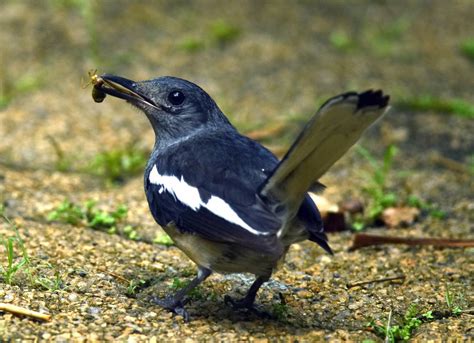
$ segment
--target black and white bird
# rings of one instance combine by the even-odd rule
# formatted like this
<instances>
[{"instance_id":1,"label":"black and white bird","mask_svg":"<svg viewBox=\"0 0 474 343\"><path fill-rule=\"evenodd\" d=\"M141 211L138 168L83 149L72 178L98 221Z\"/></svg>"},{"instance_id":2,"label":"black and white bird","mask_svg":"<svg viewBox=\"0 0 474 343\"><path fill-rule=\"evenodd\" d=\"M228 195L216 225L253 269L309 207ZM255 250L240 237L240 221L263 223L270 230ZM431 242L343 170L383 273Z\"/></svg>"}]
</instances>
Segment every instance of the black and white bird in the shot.
<instances>
[{"instance_id":1,"label":"black and white bird","mask_svg":"<svg viewBox=\"0 0 474 343\"><path fill-rule=\"evenodd\" d=\"M291 244L308 239L320 245L327 253L332 253L327 241L319 211L307 191L324 187L316 181L360 138L365 130L387 111L389 98L380 91L350 92L332 98L323 104L304 129L281 161L263 146L238 132L207 93L194 83L175 77L162 77L151 80L136 82L117 76L105 74L95 78L93 96L96 101L101 102L106 94L124 99L144 112L150 122L155 134L155 144L145 171L144 181L145 191L151 213L156 221L171 237L175 243L198 267L198 274L186 287L172 296L158 301L159 305L188 318L184 305L187 293L207 278L214 271L221 273L252 273L257 277L244 299L236 300L226 297L226 302L237 308L253 309L255 298L260 286L269 279L272 273L283 259Z\"/></svg>"}]
</instances>

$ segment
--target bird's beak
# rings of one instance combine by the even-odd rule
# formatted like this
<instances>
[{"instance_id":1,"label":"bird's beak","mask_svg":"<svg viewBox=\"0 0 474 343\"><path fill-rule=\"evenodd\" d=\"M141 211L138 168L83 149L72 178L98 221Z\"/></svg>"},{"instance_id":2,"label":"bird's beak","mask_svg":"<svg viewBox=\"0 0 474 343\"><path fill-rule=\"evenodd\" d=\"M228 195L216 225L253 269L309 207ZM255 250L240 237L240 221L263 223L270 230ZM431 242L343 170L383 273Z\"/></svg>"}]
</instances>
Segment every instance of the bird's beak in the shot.
<instances>
[{"instance_id":1,"label":"bird's beak","mask_svg":"<svg viewBox=\"0 0 474 343\"><path fill-rule=\"evenodd\" d=\"M149 98L140 92L137 88L137 82L121 77L113 75L108 74L104 74L99 76L95 76L94 82L94 88L100 92L123 99L134 104L142 103L153 107L158 108L154 101Z\"/></svg>"}]
</instances>

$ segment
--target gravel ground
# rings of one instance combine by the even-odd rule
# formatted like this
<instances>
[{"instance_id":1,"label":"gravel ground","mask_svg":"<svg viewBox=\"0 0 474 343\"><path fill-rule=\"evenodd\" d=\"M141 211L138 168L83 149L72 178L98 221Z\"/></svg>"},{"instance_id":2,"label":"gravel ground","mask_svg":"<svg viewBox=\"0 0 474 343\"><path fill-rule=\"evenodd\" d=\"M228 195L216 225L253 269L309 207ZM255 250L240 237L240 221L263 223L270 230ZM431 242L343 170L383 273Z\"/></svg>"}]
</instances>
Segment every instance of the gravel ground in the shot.
<instances>
[{"instance_id":1,"label":"gravel ground","mask_svg":"<svg viewBox=\"0 0 474 343\"><path fill-rule=\"evenodd\" d=\"M392 95L395 105L388 116L370 131L361 144L381 159L384 147L393 142L400 148L390 181L393 189L430 201L449 214L444 220L426 216L409 228L389 230L370 229L378 234L418 237L474 238L474 183L466 165L474 150L474 120L443 113L416 113L396 106L398 97L427 94L439 97L455 97L474 103L473 63L459 53L459 45L474 29L471 14L474 8L471 1L456 1L447 6L443 1L415 2L354 1L346 4L331 2L242 1L229 3L161 1L152 5L145 1L126 2L6 1L0 5L2 64L8 66L0 71L1 101L6 104L0 111L0 197L5 213L17 226L31 260L31 276L21 271L10 286L0 279L0 301L52 314L52 320L44 323L0 312L0 340L75 340L190 341L199 340L264 342L282 340L381 340L365 326L371 318L384 323L391 309L397 322L412 303L421 311L448 311L445 298L447 286L459 306L466 310L473 308L474 250L386 246L347 252L353 237L349 231L329 235L335 255L330 257L310 241L292 246L285 264L262 289L257 299L261 308L277 317L270 320L231 310L223 301L224 295L242 295L253 280L250 275L213 275L202 285L188 306L192 320L189 324L150 303L150 298L171 293L175 279L191 279L196 268L178 249L149 243L160 230L149 215L139 174L112 188L82 170L98 152L121 148L133 143L137 149L150 149L154 137L144 117L121 102L108 99L98 106L90 98L90 89L81 88L81 79L93 68L141 80L161 75L176 75L196 81L207 90L241 130L249 132L282 124L285 130L263 138L264 143L281 154L322 99L350 89L382 88ZM86 227L46 221L47 214L66 198L79 204L93 198L107 211L125 203L129 209L126 223L135 226L142 240L136 241ZM328 187L325 195L334 202L354 197L362 197L363 174L371 168L352 150L322 180ZM474 333L472 312L425 322L413 333L413 340L472 340ZM349 288L348 283L405 274L405 282L384 282ZM56 171L57 155L49 137L58 143L71 171ZM35 282L39 279L58 280L59 289L46 290ZM0 223L0 233L5 237L14 234L7 223ZM0 266L8 264L3 245L0 249ZM220 36L217 27L227 27L227 33ZM129 282L139 282L133 293Z\"/></svg>"}]
</instances>

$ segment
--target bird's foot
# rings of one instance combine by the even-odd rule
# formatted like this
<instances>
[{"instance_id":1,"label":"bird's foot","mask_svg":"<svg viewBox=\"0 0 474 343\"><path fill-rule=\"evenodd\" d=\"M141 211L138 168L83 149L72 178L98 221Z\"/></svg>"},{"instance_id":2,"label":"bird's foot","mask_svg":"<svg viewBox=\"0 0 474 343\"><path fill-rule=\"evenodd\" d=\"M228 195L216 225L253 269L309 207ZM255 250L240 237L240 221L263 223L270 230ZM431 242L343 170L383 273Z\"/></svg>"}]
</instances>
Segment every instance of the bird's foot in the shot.
<instances>
[{"instance_id":1,"label":"bird's foot","mask_svg":"<svg viewBox=\"0 0 474 343\"><path fill-rule=\"evenodd\" d=\"M151 300L153 303L158 305L174 313L179 316L183 317L184 322L189 322L189 315L187 311L183 306L187 303L187 299L182 300L176 300L174 297L170 296L163 299L155 298Z\"/></svg>"},{"instance_id":2,"label":"bird's foot","mask_svg":"<svg viewBox=\"0 0 474 343\"><path fill-rule=\"evenodd\" d=\"M226 305L231 305L234 310L245 309L249 312L254 314L261 318L268 319L272 319L273 317L272 315L265 311L256 308L254 303L254 299L250 299L246 297L243 298L238 300L235 300L231 297L227 295L224 297L224 301Z\"/></svg>"}]
</instances>

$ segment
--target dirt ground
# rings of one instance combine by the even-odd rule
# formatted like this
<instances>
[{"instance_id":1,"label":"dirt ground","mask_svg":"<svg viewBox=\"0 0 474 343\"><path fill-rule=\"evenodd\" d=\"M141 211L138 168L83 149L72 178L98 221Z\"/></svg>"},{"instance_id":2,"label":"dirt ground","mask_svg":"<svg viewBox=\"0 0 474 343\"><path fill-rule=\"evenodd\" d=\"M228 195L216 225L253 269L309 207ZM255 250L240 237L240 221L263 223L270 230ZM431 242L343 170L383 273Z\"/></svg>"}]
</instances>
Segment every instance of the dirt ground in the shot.
<instances>
[{"instance_id":1,"label":"dirt ground","mask_svg":"<svg viewBox=\"0 0 474 343\"><path fill-rule=\"evenodd\" d=\"M196 267L176 247L150 243L160 230L148 212L140 174L112 186L86 168L98 153L130 147L150 152L154 137L145 116L117 99L107 98L101 105L93 102L90 88L83 87L90 69L140 80L169 74L192 80L204 88L242 132L268 131L261 141L281 156L320 103L330 97L349 90L380 88L391 95L393 105L388 115L370 130L360 143L381 161L385 147L394 143L399 149L390 178L390 188L400 194L413 194L448 214L442 219L427 215L405 229L368 228L367 232L408 237L474 238L474 186L473 182L474 120L436 109L421 112L401 106L402 99L426 95L444 99L455 98L474 105L474 63L460 52L461 44L474 30L472 1L396 1L313 1L192 1L5 1L0 4L0 59L0 209L16 226L30 258L29 273L24 270L15 275L11 284L0 278L0 301L52 315L46 323L0 311L0 340L103 341L195 341L344 341L383 340L366 326L371 319L384 324L391 310L394 322L400 321L409 307L415 303L421 314L431 310L448 313L447 291L463 312L426 321L411 334L414 341L474 339L473 302L474 249L384 246L348 252L354 234L348 231L329 235L335 255L330 257L310 241L292 246L285 264L261 290L256 300L263 310L279 315L272 320L234 311L223 303L224 295L242 295L253 280L251 275L212 275L199 289L187 307L193 320L189 323L149 302L155 296L163 297L172 291L178 281L192 278ZM92 199L107 212L124 203L129 208L125 223L134 227L141 239L94 230L89 227L48 221L47 215L65 199L80 204ZM355 197L364 199L364 175L371 171L369 164L353 149L320 180L328 187L324 196L335 202ZM349 283L405 274L404 282L375 283L350 288ZM3 271L9 263L4 244L0 248L0 265ZM10 224L0 223L2 239L14 235ZM48 280L50 287L40 286L37 280ZM18 246L15 261L22 259ZM273 135L271 128L284 127Z\"/></svg>"}]
</instances>

